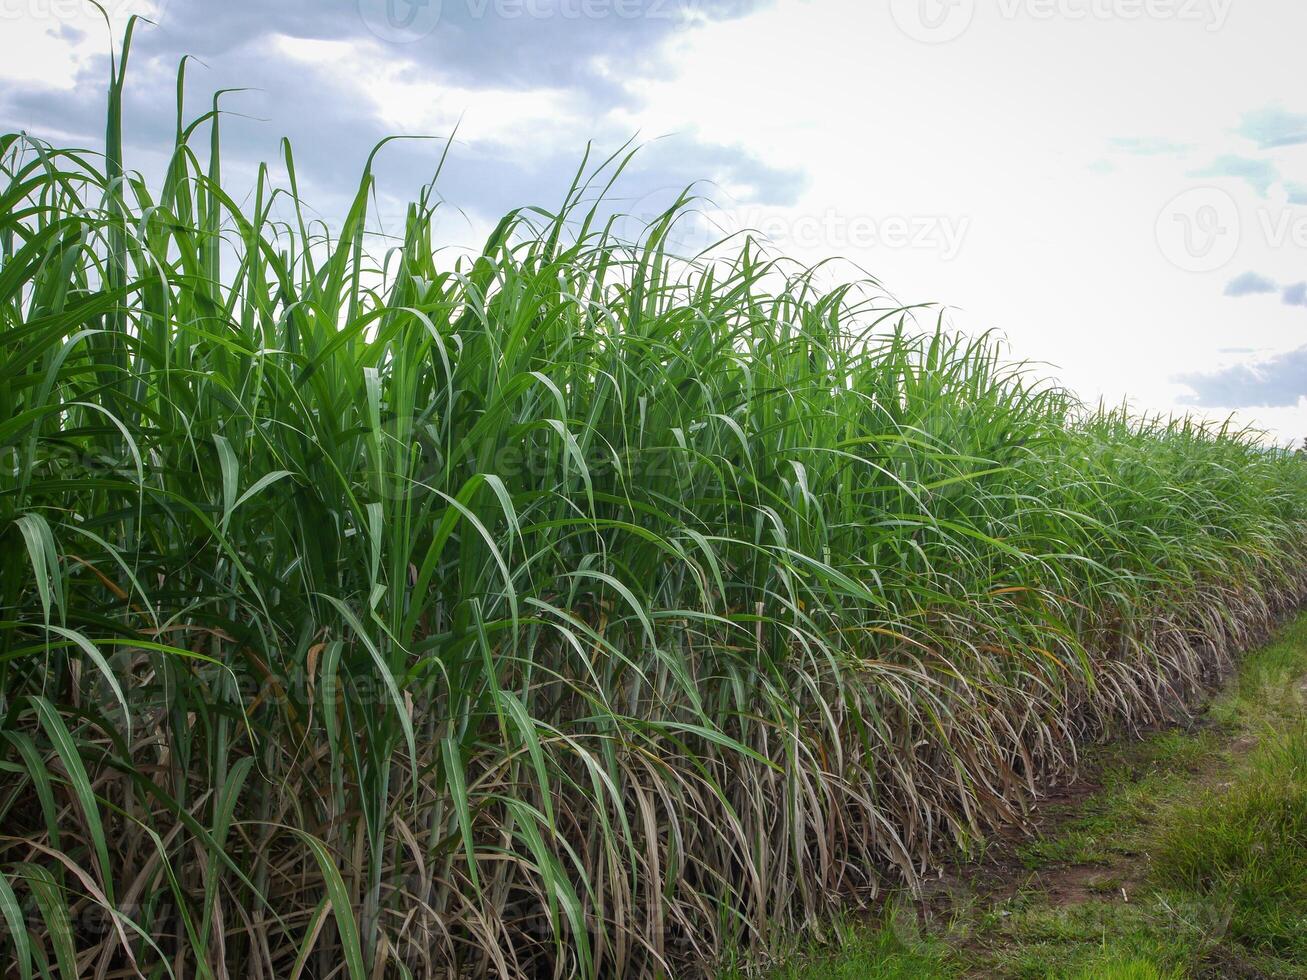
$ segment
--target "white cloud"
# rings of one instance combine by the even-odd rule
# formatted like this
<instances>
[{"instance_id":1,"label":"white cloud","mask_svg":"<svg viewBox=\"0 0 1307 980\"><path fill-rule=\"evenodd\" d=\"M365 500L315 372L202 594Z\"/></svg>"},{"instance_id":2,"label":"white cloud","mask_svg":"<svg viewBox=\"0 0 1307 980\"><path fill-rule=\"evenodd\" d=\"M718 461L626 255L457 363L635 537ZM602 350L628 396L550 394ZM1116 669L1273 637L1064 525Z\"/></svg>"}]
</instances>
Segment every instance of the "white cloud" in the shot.
<instances>
[{"instance_id":1,"label":"white cloud","mask_svg":"<svg viewBox=\"0 0 1307 980\"><path fill-rule=\"evenodd\" d=\"M1177 374L1217 370L1231 341L1272 352L1295 350L1307 335L1300 311L1277 304L1242 306L1221 294L1240 265L1286 283L1300 278L1307 252L1275 229L1296 225L1291 182L1307 182L1307 155L1260 150L1238 131L1247 112L1300 89L1300 40L1307 32L1307 4L1272 0L1255 11L1236 4L1220 27L1171 19L1005 17L981 3L967 31L946 44L922 45L901 33L883 5L846 0L812 3L789 0L740 22L687 36L674 48L675 73L653 85L630 120L647 129L691 126L754 149L766 159L805 167L810 183L787 220L835 209L849 216L966 216L971 224L962 248L951 262L932 249L811 248L808 259L838 249L877 275L901 300L951 303L953 322L971 331L999 327L1021 356L1055 364L1058 374L1090 401L1102 397L1152 411L1186 410L1189 389L1173 380ZM1189 273L1167 261L1154 236L1159 213L1181 191L1214 184L1232 199L1240 228L1233 260L1209 273ZM1307 432L1307 409L1249 410L1245 417L1289 437ZM1226 156L1255 160L1256 191L1241 174L1189 177L1188 172Z\"/></svg>"}]
</instances>

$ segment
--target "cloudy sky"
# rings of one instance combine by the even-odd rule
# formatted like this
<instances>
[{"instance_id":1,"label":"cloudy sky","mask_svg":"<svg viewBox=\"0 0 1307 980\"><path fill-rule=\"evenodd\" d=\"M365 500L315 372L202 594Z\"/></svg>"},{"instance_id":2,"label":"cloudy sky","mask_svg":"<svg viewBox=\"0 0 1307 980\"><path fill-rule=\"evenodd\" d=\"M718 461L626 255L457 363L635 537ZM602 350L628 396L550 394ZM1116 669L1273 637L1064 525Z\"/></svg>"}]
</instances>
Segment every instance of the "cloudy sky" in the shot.
<instances>
[{"instance_id":1,"label":"cloudy sky","mask_svg":"<svg viewBox=\"0 0 1307 980\"><path fill-rule=\"evenodd\" d=\"M290 136L307 196L326 217L338 212L373 144L388 133L457 138L439 182L450 241L473 241L511 206L558 203L589 142L606 154L634 136L645 145L616 194L636 216L655 213L695 180L719 228L757 227L789 253L811 261L837 254L877 277L900 301L945 303L955 327L1003 332L1017 356L1041 362L1088 399L1128 400L1138 410L1237 414L1283 441L1307 437L1307 91L1301 69L1307 7L1301 0L308 0L106 0L115 25L140 12L156 23L139 31L131 54L126 111L130 160L148 174L172 138L177 61L188 54L188 105L199 114L218 88L245 87L225 97L224 145L236 175L277 154L279 137ZM95 147L100 138L110 33L83 0L0 0L0 127ZM387 146L378 172L387 201L400 202L430 179L442 145L417 140Z\"/></svg>"}]
</instances>

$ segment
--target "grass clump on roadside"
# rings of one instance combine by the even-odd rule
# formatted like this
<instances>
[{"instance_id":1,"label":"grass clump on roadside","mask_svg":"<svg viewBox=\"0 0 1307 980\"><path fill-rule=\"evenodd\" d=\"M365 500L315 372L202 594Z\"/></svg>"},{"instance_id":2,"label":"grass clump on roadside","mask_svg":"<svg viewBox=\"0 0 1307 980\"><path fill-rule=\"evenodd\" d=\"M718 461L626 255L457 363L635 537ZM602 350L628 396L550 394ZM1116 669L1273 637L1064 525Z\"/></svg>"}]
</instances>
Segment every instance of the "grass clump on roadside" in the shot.
<instances>
[{"instance_id":1,"label":"grass clump on roadside","mask_svg":"<svg viewBox=\"0 0 1307 980\"><path fill-rule=\"evenodd\" d=\"M910 910L890 907L882 912L884 924L875 930L849 920L834 919L828 928L825 943L799 942L784 951L784 964L766 975L769 980L797 980L819 976L828 980L942 980L956 976L960 961L944 940L921 934ZM719 971L717 980L743 980L758 973L746 963Z\"/></svg>"},{"instance_id":2,"label":"grass clump on roadside","mask_svg":"<svg viewBox=\"0 0 1307 980\"><path fill-rule=\"evenodd\" d=\"M1307 465L1233 428L1088 411L1066 392L1005 361L993 342L921 327L872 280L832 286L744 239L691 262L665 254L668 230L689 205L674 207L635 242L617 241L598 193L623 161L587 167L559 207L511 212L476 254L453 258L435 248L435 192L423 190L397 240L371 235L371 170L333 235L306 218L287 147L285 187L261 170L252 194L223 182L218 113L179 120L166 176L153 187L121 159L122 64L114 67L104 156L10 134L0 138L0 530L5 558L0 574L0 911L9 929L3 972L164 971L167 963L199 976L645 975L688 970L732 946L756 954L839 905L926 869L942 850L1014 819L1044 780L1071 769L1084 738L1168 716L1304 592Z\"/></svg>"},{"instance_id":3,"label":"grass clump on roadside","mask_svg":"<svg viewBox=\"0 0 1307 980\"><path fill-rule=\"evenodd\" d=\"M1247 758L1235 758L1228 776L1171 810L1155 843L1153 858L1154 878L1163 887L1200 900L1217 918L1208 933L1209 961L1246 966L1266 976L1297 976L1307 972L1307 727L1302 719L1307 698L1307 617L1301 617L1244 665L1229 693L1215 703L1209 715L1240 734L1239 745L1254 745Z\"/></svg>"},{"instance_id":4,"label":"grass clump on roadside","mask_svg":"<svg viewBox=\"0 0 1307 980\"><path fill-rule=\"evenodd\" d=\"M1299 723L1298 730L1270 738L1231 785L1215 791L1177 816L1173 829L1163 839L1157 855L1157 869L1160 880L1204 896L1228 914L1228 938L1253 953L1263 953L1307 967L1307 729Z\"/></svg>"},{"instance_id":5,"label":"grass clump on roadside","mask_svg":"<svg viewBox=\"0 0 1307 980\"><path fill-rule=\"evenodd\" d=\"M1164 885L1198 895L1221 912L1221 939L1239 955L1257 964L1268 975L1293 975L1294 969L1307 971L1307 732L1302 713L1307 699L1307 619L1301 619L1280 640L1255 656L1241 673L1231 696L1218 704L1213 713L1231 723L1238 721L1248 737L1258 740L1254 749L1233 771L1230 779L1210 788L1170 817L1155 854L1156 876Z\"/></svg>"}]
</instances>

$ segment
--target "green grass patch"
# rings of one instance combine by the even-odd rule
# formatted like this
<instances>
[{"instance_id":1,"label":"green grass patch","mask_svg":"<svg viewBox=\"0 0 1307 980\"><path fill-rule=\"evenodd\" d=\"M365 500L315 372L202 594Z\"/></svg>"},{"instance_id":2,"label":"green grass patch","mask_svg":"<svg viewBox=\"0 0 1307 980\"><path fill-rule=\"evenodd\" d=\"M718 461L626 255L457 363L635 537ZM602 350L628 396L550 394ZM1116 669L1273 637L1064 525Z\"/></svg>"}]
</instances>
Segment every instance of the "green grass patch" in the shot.
<instances>
[{"instance_id":1,"label":"green grass patch","mask_svg":"<svg viewBox=\"0 0 1307 980\"><path fill-rule=\"evenodd\" d=\"M1102 790L1076 804L1065 819L1056 819L1055 833L1039 836L1017 848L1024 865L1033 870L1052 864L1109 865L1122 859L1139 855L1147 846L1166 807L1191 795L1193 774L1224 754L1224 740L1215 730L1189 732L1177 730L1150 735L1137 743L1119 744L1090 753L1089 763Z\"/></svg>"},{"instance_id":2,"label":"green grass patch","mask_svg":"<svg viewBox=\"0 0 1307 980\"><path fill-rule=\"evenodd\" d=\"M1201 895L1228 914L1228 941L1254 954L1266 954L1307 967L1307 728L1300 719L1294 731L1266 734L1262 744L1229 785L1209 791L1200 800L1175 812L1158 844L1154 871L1160 883Z\"/></svg>"},{"instance_id":3,"label":"green grass patch","mask_svg":"<svg viewBox=\"0 0 1307 980\"><path fill-rule=\"evenodd\" d=\"M815 977L845 980L944 980L958 976L962 962L945 940L921 934L911 914L891 912L884 927L871 930L853 923L837 921L831 928L835 938L824 945L812 943L798 946L787 953L785 965L768 974L771 980L804 980ZM754 974L743 968L722 970L718 980L742 980Z\"/></svg>"},{"instance_id":4,"label":"green grass patch","mask_svg":"<svg viewBox=\"0 0 1307 980\"><path fill-rule=\"evenodd\" d=\"M1187 955L1192 936L1172 928L1162 928L1157 906L1092 900L1055 908L1032 899L1027 908L1006 908L979 923L983 942L970 953L967 973L1032 980L1135 975L1169 977L1177 974Z\"/></svg>"}]
</instances>

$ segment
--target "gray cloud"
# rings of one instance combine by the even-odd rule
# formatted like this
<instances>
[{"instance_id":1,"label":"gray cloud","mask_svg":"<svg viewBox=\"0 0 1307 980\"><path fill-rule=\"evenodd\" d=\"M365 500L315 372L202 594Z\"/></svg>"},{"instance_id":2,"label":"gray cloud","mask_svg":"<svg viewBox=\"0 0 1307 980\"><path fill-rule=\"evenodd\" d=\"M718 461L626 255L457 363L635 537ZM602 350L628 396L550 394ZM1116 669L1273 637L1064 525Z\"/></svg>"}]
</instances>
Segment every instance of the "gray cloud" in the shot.
<instances>
[{"instance_id":1,"label":"gray cloud","mask_svg":"<svg viewBox=\"0 0 1307 980\"><path fill-rule=\"evenodd\" d=\"M1212 372L1181 375L1176 380L1192 389L1193 393L1183 401L1197 407L1230 409L1253 407L1293 407L1307 395L1307 346L1256 363L1238 365Z\"/></svg>"},{"instance_id":2,"label":"gray cloud","mask_svg":"<svg viewBox=\"0 0 1307 980\"><path fill-rule=\"evenodd\" d=\"M375 17L388 0L342 0L322 5L305 0L228 0L223 4L187 0L169 0L157 27L140 26L131 51L123 109L128 164L150 174L171 147L175 123L175 73L183 55L196 56L187 66L188 117L207 109L213 90L247 86L222 98L224 166L233 177L251 178L258 161L278 159L282 135L290 138L306 199L329 218L342 214L373 145L394 132L353 78L332 63L307 65L278 49L279 37L378 45L404 80L511 91L562 90L573 121L558 140L558 118L540 118L536 126L553 138L537 141L529 125L512 142L487 140L455 143L436 188L449 203L489 218L528 203L550 206L559 202L591 139L599 160L633 136L604 121L607 110L638 103L639 79L658 69L665 40L704 21L745 16L761 0L429 0L421 11L440 11L429 32L411 43L389 43ZM751 200L771 204L791 204L803 185L802 173L775 168L741 150L685 134L658 141L639 153L617 188L623 197L640 199L654 188L703 180L748 186ZM71 90L15 82L0 92L0 126L95 149L101 146L108 58L96 57L83 64ZM375 167L382 196L408 200L432 177L443 146L440 141L400 141L384 148ZM393 0L401 11L408 0Z\"/></svg>"},{"instance_id":3,"label":"gray cloud","mask_svg":"<svg viewBox=\"0 0 1307 980\"><path fill-rule=\"evenodd\" d=\"M377 41L392 58L413 62L415 72L435 73L454 84L518 89L552 87L580 91L602 103L631 98L598 64L597 58L618 64L620 78L629 82L659 65L659 42L700 22L739 18L758 8L763 0L328 0L277 0L276 4L257 0L169 0L160 24L174 50L211 58L245 47L251 38L275 34L310 40ZM412 29L401 26L411 19Z\"/></svg>"},{"instance_id":4,"label":"gray cloud","mask_svg":"<svg viewBox=\"0 0 1307 980\"><path fill-rule=\"evenodd\" d=\"M1285 288L1282 295L1282 300L1285 305L1300 306L1307 306L1307 282L1301 282L1299 283L1290 285Z\"/></svg>"},{"instance_id":5,"label":"gray cloud","mask_svg":"<svg viewBox=\"0 0 1307 980\"><path fill-rule=\"evenodd\" d=\"M1277 105L1245 114L1239 129L1239 134L1257 142L1262 149L1268 149L1298 144L1307 143L1307 114L1291 113Z\"/></svg>"},{"instance_id":6,"label":"gray cloud","mask_svg":"<svg viewBox=\"0 0 1307 980\"><path fill-rule=\"evenodd\" d=\"M1264 196L1273 184L1279 180L1279 172L1275 165L1268 161L1252 159L1233 155L1224 155L1215 160L1205 168L1191 172L1190 176L1203 178L1218 177L1236 177L1244 180L1260 194Z\"/></svg>"},{"instance_id":7,"label":"gray cloud","mask_svg":"<svg viewBox=\"0 0 1307 980\"><path fill-rule=\"evenodd\" d=\"M1272 293L1277 292L1278 286L1274 281L1255 272L1249 271L1230 281L1225 288L1224 295L1232 297L1242 297L1250 295Z\"/></svg>"}]
</instances>

